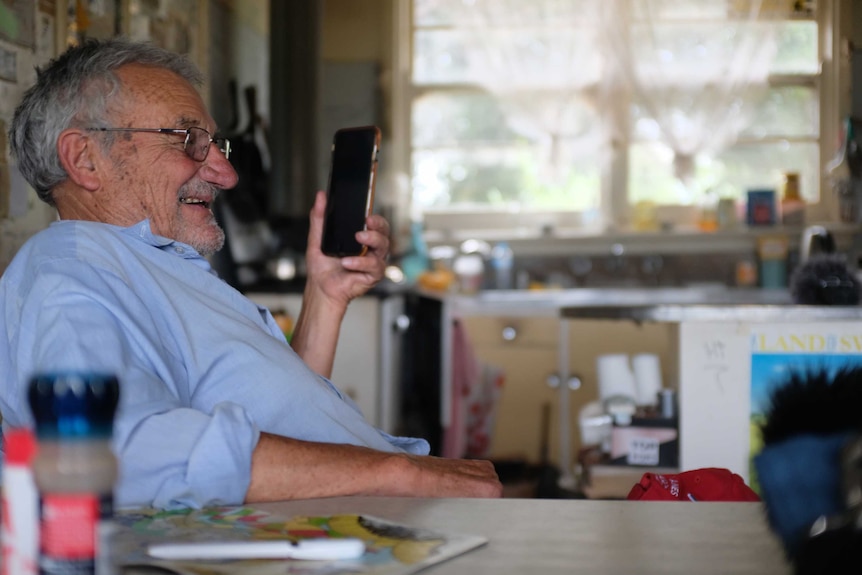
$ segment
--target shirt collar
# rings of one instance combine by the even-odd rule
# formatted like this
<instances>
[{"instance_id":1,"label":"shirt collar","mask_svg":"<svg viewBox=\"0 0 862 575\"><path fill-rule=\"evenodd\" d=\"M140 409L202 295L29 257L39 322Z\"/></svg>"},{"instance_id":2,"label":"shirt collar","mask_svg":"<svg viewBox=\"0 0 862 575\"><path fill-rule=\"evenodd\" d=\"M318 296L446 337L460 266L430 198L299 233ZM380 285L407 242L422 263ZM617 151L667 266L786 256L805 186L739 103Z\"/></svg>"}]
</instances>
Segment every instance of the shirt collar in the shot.
<instances>
[{"instance_id":1,"label":"shirt collar","mask_svg":"<svg viewBox=\"0 0 862 575\"><path fill-rule=\"evenodd\" d=\"M181 242L152 233L149 219L146 219L126 228L119 228L122 233L132 236L163 251L177 255L186 259L202 259L202 256L191 246L185 243Z\"/></svg>"}]
</instances>

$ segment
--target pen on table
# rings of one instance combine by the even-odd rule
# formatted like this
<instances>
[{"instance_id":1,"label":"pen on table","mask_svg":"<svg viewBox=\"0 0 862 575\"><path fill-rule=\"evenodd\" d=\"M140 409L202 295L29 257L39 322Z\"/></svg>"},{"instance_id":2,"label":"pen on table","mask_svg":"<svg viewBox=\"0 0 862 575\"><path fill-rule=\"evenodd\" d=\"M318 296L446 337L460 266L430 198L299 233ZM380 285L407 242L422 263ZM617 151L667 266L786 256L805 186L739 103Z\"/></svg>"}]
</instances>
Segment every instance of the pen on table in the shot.
<instances>
[{"instance_id":1,"label":"pen on table","mask_svg":"<svg viewBox=\"0 0 862 575\"><path fill-rule=\"evenodd\" d=\"M365 550L365 543L359 538L318 538L316 539L305 539L295 542L284 540L215 541L193 542L155 543L148 545L148 554L154 558L171 560L257 559L264 558L275 558L311 560L342 560L361 558Z\"/></svg>"}]
</instances>

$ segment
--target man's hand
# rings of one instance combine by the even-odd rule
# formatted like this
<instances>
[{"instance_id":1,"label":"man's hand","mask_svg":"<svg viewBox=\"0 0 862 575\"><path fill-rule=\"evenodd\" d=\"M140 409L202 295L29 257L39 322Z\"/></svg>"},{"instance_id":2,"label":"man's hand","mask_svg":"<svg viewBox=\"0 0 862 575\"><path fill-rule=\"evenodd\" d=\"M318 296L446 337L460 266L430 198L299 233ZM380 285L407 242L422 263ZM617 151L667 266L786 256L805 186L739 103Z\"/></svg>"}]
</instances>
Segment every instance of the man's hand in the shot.
<instances>
[{"instance_id":1,"label":"man's hand","mask_svg":"<svg viewBox=\"0 0 862 575\"><path fill-rule=\"evenodd\" d=\"M406 455L406 459L411 468L402 473L405 478L414 478L412 482L406 481L400 484L389 485L381 484L379 495L395 495L429 497L500 497L502 493L502 486L492 462L484 460L452 459L429 456Z\"/></svg>"},{"instance_id":2,"label":"man's hand","mask_svg":"<svg viewBox=\"0 0 862 575\"><path fill-rule=\"evenodd\" d=\"M326 194L322 191L318 191L310 216L310 226L306 259L309 287L320 291L332 304L346 306L353 298L363 295L383 278L390 248L390 226L388 221L380 215L373 214L366 219L367 230L358 232L356 238L358 242L368 247L365 255L340 258L326 256L321 250L323 225L326 203Z\"/></svg>"},{"instance_id":3,"label":"man's hand","mask_svg":"<svg viewBox=\"0 0 862 575\"><path fill-rule=\"evenodd\" d=\"M353 299L364 294L383 278L389 251L389 223L382 216L372 215L367 218L367 230L356 233L357 241L369 247L364 256L338 258L325 255L321 250L323 224L326 204L326 193L321 191L317 195L310 216L310 228L306 253L307 281L303 295L302 308L291 339L291 345L300 357L316 372L330 378L341 324L349 302Z\"/></svg>"}]
</instances>

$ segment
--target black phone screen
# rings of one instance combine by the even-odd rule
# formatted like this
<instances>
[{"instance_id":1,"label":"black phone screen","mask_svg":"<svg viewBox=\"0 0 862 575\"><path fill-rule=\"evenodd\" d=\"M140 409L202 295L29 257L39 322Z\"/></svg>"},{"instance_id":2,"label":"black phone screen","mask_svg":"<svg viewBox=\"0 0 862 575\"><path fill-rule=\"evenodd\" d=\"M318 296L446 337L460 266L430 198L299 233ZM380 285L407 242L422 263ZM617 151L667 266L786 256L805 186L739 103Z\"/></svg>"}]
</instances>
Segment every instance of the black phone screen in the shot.
<instances>
[{"instance_id":1,"label":"black phone screen","mask_svg":"<svg viewBox=\"0 0 862 575\"><path fill-rule=\"evenodd\" d=\"M322 247L324 253L337 256L356 255L363 253L364 247L356 241L355 234L365 228L365 219L370 212L373 195L377 149L379 141L379 131L373 127L343 129L336 132L333 143Z\"/></svg>"}]
</instances>

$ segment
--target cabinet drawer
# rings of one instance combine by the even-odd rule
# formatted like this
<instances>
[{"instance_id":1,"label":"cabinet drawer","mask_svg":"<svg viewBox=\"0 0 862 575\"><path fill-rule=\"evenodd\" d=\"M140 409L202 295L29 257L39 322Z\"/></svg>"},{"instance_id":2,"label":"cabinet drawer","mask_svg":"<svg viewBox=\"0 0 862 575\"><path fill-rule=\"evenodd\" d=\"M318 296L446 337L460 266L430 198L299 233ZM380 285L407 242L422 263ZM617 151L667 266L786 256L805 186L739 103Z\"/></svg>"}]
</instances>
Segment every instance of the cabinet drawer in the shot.
<instances>
[{"instance_id":1,"label":"cabinet drawer","mask_svg":"<svg viewBox=\"0 0 862 575\"><path fill-rule=\"evenodd\" d=\"M548 317L496 317L475 316L463 318L462 321L474 345L479 346L512 345L538 347L556 347L559 336L559 319Z\"/></svg>"}]
</instances>

